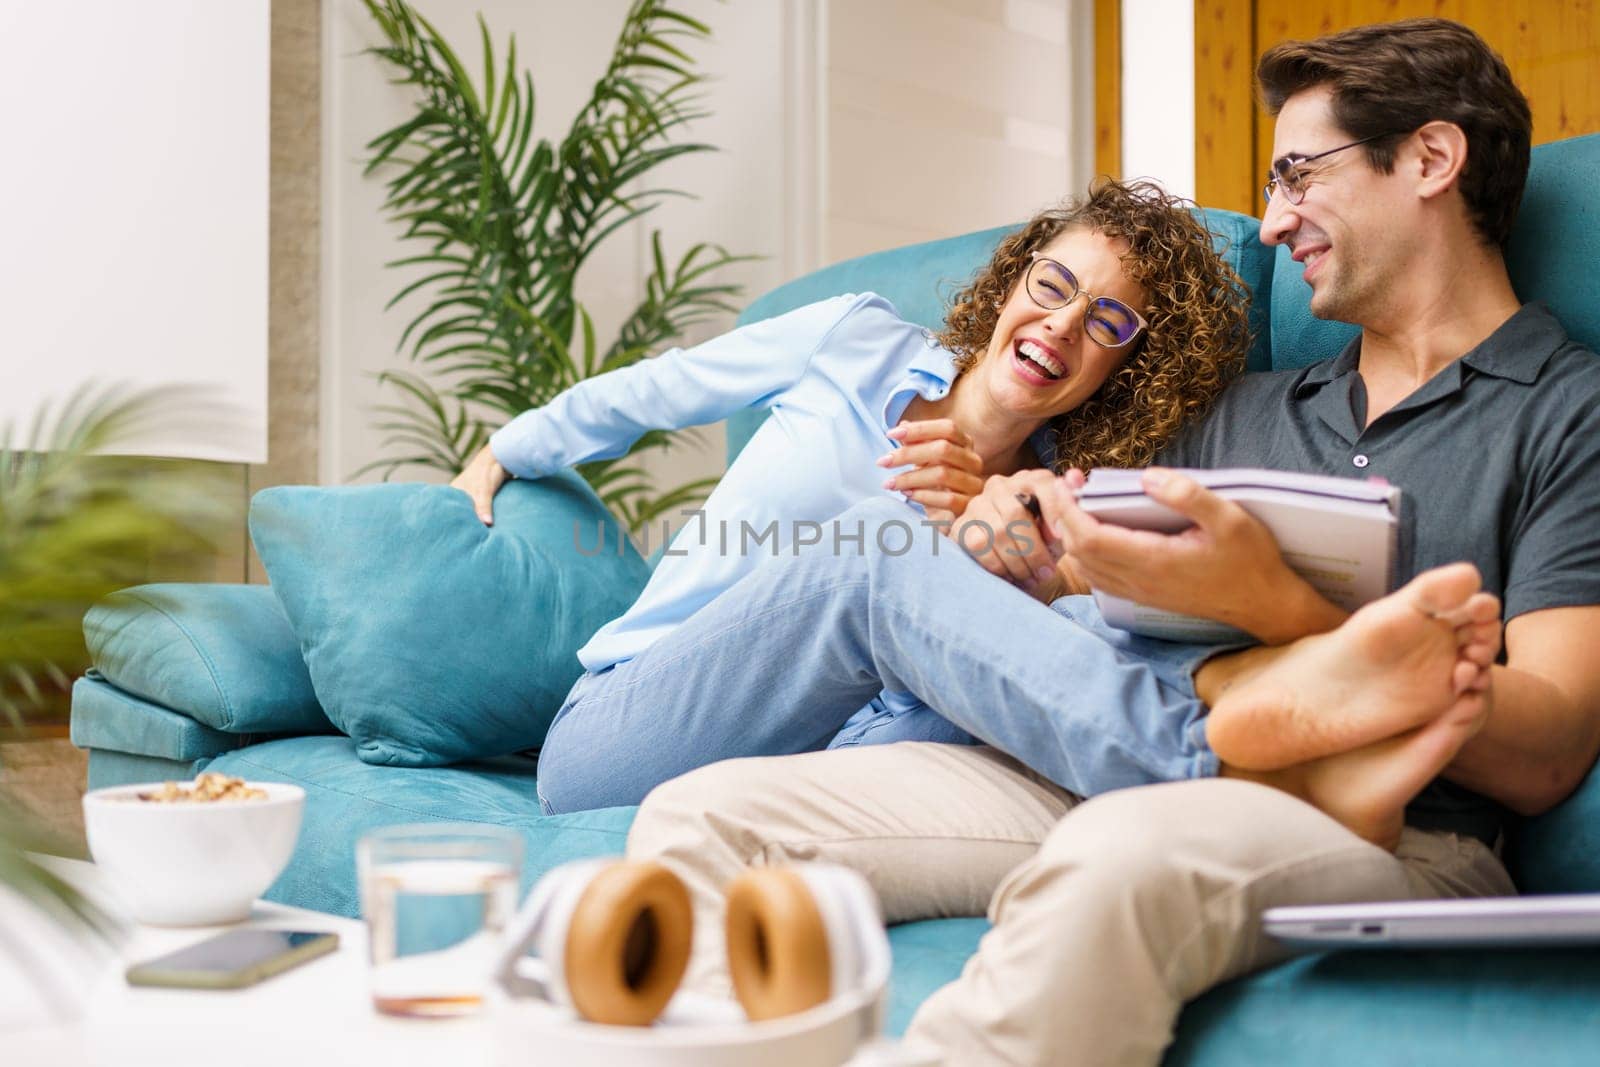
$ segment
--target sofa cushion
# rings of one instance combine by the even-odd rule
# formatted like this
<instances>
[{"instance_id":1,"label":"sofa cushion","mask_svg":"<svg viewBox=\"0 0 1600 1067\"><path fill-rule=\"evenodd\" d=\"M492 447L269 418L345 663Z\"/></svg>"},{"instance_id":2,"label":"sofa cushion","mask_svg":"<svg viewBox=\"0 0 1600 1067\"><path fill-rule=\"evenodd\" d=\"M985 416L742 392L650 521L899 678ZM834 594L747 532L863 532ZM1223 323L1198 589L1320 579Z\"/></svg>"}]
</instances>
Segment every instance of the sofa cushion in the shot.
<instances>
[{"instance_id":1,"label":"sofa cushion","mask_svg":"<svg viewBox=\"0 0 1600 1067\"><path fill-rule=\"evenodd\" d=\"M1436 1062L1446 1048L1454 1065L1499 1065L1524 1061L1531 1047L1542 1065L1592 1062L1600 955L1587 950L1348 952L1306 957L1219 987L1185 1008L1166 1064L1190 1067L1218 1064L1408 1064ZM359 914L353 846L360 835L384 825L465 820L514 827L526 842L523 892L543 873L568 860L622 853L635 808L616 808L554 816L539 814L532 759L512 756L449 769L382 767L360 763L348 738L323 736L284 739L217 756L206 768L244 778L299 784L307 793L302 834L289 867L265 895L269 900L347 916ZM958 918L894 925L889 932L894 958L887 1023L890 1034L901 1033L924 998L957 976L989 925L983 918Z\"/></svg>"},{"instance_id":2,"label":"sofa cushion","mask_svg":"<svg viewBox=\"0 0 1600 1067\"><path fill-rule=\"evenodd\" d=\"M1533 149L1527 187L1507 250L1507 263L1513 285L1521 299L1545 301L1570 335L1588 348L1600 352L1600 300L1596 300L1592 267L1600 256L1600 214L1590 180L1600 169L1600 133L1540 145Z\"/></svg>"},{"instance_id":3,"label":"sofa cushion","mask_svg":"<svg viewBox=\"0 0 1600 1067\"><path fill-rule=\"evenodd\" d=\"M187 762L206 758L253 743L262 737L224 732L204 724L189 715L141 699L112 686L93 670L73 683L70 740L81 748Z\"/></svg>"},{"instance_id":4,"label":"sofa cushion","mask_svg":"<svg viewBox=\"0 0 1600 1067\"><path fill-rule=\"evenodd\" d=\"M188 715L199 723L227 733L299 733L327 731L330 723L319 705L294 632L271 589L262 586L195 583L144 585L116 592L89 610L83 624L90 657L101 677L124 692Z\"/></svg>"},{"instance_id":5,"label":"sofa cushion","mask_svg":"<svg viewBox=\"0 0 1600 1067\"><path fill-rule=\"evenodd\" d=\"M535 790L534 759L511 755L449 768L375 766L355 759L354 742L341 736L290 738L249 747L214 758L206 769L252 780L287 782L301 786L307 792L301 834L289 866L265 895L266 899L345 916L359 915L354 846L361 835L381 826L412 823L470 822L512 827L525 839L522 893L543 873L568 860L621 854L635 808L614 808L552 816L542 815Z\"/></svg>"},{"instance_id":6,"label":"sofa cushion","mask_svg":"<svg viewBox=\"0 0 1600 1067\"><path fill-rule=\"evenodd\" d=\"M257 493L250 510L250 532L301 646L317 696L334 725L354 739L362 761L420 767L508 753L539 745L557 708L581 670L574 653L604 623L621 614L636 598L646 578L645 565L599 500L575 474L565 473L545 479L509 482L495 499L495 525L486 528L476 517L467 494L446 486L406 484L327 488L282 486Z\"/></svg>"},{"instance_id":7,"label":"sofa cushion","mask_svg":"<svg viewBox=\"0 0 1600 1067\"><path fill-rule=\"evenodd\" d=\"M256 745L212 759L205 769L249 779L295 783L306 791L306 808L299 841L288 867L265 895L265 899L345 916L359 916L354 850L360 836L379 827L403 823L474 822L511 827L521 833L525 848L521 894L544 873L569 860L622 854L636 808L626 807L550 816L541 814L535 791L535 761L515 755L451 768L382 767L357 761L351 740L341 737L302 737ZM890 1033L902 1032L923 998L956 977L989 924L982 918L958 918L897 925L888 931L894 958L887 1018Z\"/></svg>"},{"instance_id":8,"label":"sofa cushion","mask_svg":"<svg viewBox=\"0 0 1600 1067\"><path fill-rule=\"evenodd\" d=\"M1271 346L1273 369L1280 370L1304 367L1338 355L1345 345L1359 334L1359 328L1347 323L1315 318L1310 311L1311 288L1303 279L1303 266L1293 261L1287 247L1279 245L1276 256L1276 273L1273 283L1273 298L1270 311Z\"/></svg>"},{"instance_id":9,"label":"sofa cushion","mask_svg":"<svg viewBox=\"0 0 1600 1067\"><path fill-rule=\"evenodd\" d=\"M1583 950L1505 950L1457 951L1350 951L1307 957L1215 989L1184 1009L1174 1044L1162 1062L1169 1067L1232 1067L1249 1064L1385 1067L1447 1063L1455 1067L1491 1067L1519 1063L1575 1065L1595 1063L1596 993L1600 988L1600 953Z\"/></svg>"},{"instance_id":10,"label":"sofa cushion","mask_svg":"<svg viewBox=\"0 0 1600 1067\"><path fill-rule=\"evenodd\" d=\"M1527 893L1600 892L1600 769L1591 769L1585 781L1573 795L1555 808L1536 818L1526 820L1511 836L1507 859L1510 870L1520 890Z\"/></svg>"}]
</instances>

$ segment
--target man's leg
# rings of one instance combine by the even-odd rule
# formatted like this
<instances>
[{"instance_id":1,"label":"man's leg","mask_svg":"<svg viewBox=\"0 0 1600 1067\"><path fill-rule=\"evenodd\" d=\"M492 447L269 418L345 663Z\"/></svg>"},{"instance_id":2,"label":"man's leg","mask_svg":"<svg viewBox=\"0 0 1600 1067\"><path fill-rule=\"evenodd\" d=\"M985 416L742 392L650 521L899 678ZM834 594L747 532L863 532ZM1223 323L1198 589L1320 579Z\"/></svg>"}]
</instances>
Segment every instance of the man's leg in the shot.
<instances>
[{"instance_id":1,"label":"man's leg","mask_svg":"<svg viewBox=\"0 0 1600 1067\"><path fill-rule=\"evenodd\" d=\"M950 1063L1023 1064L1050 1063L1158 1064L1184 1003L1219 983L1285 958L1286 950L1260 932L1259 916L1269 906L1372 900L1509 894L1515 891L1499 860L1478 841L1407 829L1394 854L1360 839L1327 816L1284 793L1247 782L1213 779L1119 791L1083 803L1066 816L1034 856L1007 876L988 909L994 925L958 979L925 1001L908 1030L907 1039L939 1048Z\"/></svg>"},{"instance_id":2,"label":"man's leg","mask_svg":"<svg viewBox=\"0 0 1600 1067\"><path fill-rule=\"evenodd\" d=\"M916 526L918 514L890 500L875 500L852 508L835 520L860 539L840 553L821 545L798 557L767 562L628 663L582 680L550 728L539 759L539 791L549 811L638 803L653 786L710 762L744 756L788 754L822 749L855 711L884 689L916 693L955 727L1020 758L1065 789L1080 794L1214 773L1217 765L1203 742L1202 708L1188 684L1173 686L1170 672L1113 646L1114 637L1068 619L987 573L952 543ZM882 549L878 532L899 523L913 540L903 555Z\"/></svg>"},{"instance_id":3,"label":"man's leg","mask_svg":"<svg viewBox=\"0 0 1600 1067\"><path fill-rule=\"evenodd\" d=\"M686 880L695 906L697 942L688 984L704 992L728 992L722 934L723 889L745 867L817 860L847 865L865 875L877 893L889 923L944 916L981 915L1003 877L1030 856L1076 799L992 748L902 743L776 758L735 760L709 766L659 787L647 797L629 833L628 856L664 860Z\"/></svg>"}]
</instances>

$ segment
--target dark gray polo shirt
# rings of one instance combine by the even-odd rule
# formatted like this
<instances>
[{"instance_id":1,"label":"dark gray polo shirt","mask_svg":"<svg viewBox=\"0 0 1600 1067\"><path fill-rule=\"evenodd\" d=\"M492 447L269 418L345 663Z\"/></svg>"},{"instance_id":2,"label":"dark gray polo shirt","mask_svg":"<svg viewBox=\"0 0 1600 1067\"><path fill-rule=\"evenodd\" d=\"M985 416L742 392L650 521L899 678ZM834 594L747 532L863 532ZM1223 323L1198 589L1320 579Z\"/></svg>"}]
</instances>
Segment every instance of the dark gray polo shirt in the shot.
<instances>
[{"instance_id":1,"label":"dark gray polo shirt","mask_svg":"<svg viewBox=\"0 0 1600 1067\"><path fill-rule=\"evenodd\" d=\"M1245 375L1226 391L1211 414L1182 433L1161 455L1162 464L1192 467L1259 467L1354 477L1381 477L1403 489L1397 581L1402 583L1427 568L1465 559L1478 565L1486 589L1502 598L1505 619L1546 608L1600 604L1600 358L1571 340L1544 305L1525 305L1495 332L1363 430L1367 394L1358 371L1359 337L1334 359L1299 370ZM1461 832L1491 841L1507 816L1497 803L1440 779L1407 808L1410 825Z\"/></svg>"}]
</instances>

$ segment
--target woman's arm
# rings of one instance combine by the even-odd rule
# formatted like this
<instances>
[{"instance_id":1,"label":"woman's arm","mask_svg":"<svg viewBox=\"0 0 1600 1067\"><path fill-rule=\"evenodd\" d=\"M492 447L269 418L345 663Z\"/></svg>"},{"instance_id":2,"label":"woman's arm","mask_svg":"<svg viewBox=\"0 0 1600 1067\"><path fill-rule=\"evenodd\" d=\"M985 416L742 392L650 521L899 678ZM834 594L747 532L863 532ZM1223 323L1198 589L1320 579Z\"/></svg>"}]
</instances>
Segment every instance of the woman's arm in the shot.
<instances>
[{"instance_id":1,"label":"woman's arm","mask_svg":"<svg viewBox=\"0 0 1600 1067\"><path fill-rule=\"evenodd\" d=\"M801 378L818 346L855 304L856 297L838 297L731 331L688 349L671 349L655 357L579 382L542 407L522 414L493 435L489 444L496 459L515 477L540 477L584 461L620 457L644 433L653 429L677 429L716 421L744 407L767 406Z\"/></svg>"},{"instance_id":2,"label":"woman's arm","mask_svg":"<svg viewBox=\"0 0 1600 1067\"><path fill-rule=\"evenodd\" d=\"M523 413L492 435L489 443L451 483L471 496L480 519L492 523L491 501L495 492L510 477L539 478L582 462L622 456L644 432L654 429L672 430L717 421L744 407L768 407L803 376L813 355L835 326L848 315L862 298L844 295L740 328L688 349L672 349L650 359L579 382L539 408Z\"/></svg>"}]
</instances>

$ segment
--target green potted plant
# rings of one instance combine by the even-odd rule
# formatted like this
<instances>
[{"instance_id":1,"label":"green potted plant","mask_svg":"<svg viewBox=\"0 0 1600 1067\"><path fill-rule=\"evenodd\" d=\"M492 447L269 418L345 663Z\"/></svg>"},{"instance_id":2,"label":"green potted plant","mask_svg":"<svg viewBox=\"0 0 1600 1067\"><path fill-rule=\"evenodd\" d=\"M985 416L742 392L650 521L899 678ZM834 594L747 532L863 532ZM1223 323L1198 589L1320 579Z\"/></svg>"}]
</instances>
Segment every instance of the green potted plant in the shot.
<instances>
[{"instance_id":1,"label":"green potted plant","mask_svg":"<svg viewBox=\"0 0 1600 1067\"><path fill-rule=\"evenodd\" d=\"M215 409L214 399L196 390L128 391L115 388L85 388L56 408L43 408L26 433L9 426L0 430L0 722L12 736L26 736L31 722L60 702L73 677L89 665L81 630L84 611L107 593L214 554L228 516L223 490L226 473L219 465L152 460L114 452L135 450L147 432L180 420L193 423L196 411ZM33 854L52 850L53 841L23 812L0 800L0 886L6 886L64 923L79 930L109 932L112 923ZM29 947L0 930L0 956L26 957Z\"/></svg>"},{"instance_id":2,"label":"green potted plant","mask_svg":"<svg viewBox=\"0 0 1600 1067\"><path fill-rule=\"evenodd\" d=\"M656 229L645 295L609 343L601 344L590 316L574 296L575 280L598 245L677 191L643 187L645 176L671 158L711 150L709 145L673 140L685 125L702 116L696 91L702 80L686 47L710 34L709 27L660 0L636 0L628 12L607 68L560 142L534 138L534 86L531 74L518 70L515 38L510 39L501 65L481 17L482 76L475 81L444 37L405 0L364 0L387 43L371 50L418 94L412 117L370 141L366 172L387 174L385 210L415 252L389 265L423 273L398 291L389 307L416 294L425 305L411 317L398 344L427 374L393 370L382 377L403 399L381 408L388 457L370 466L388 472L415 463L454 474L484 444L491 430L525 409L541 405L578 380L628 365L674 343L691 326L732 307L740 287L713 279L719 270L743 258L704 242L670 258ZM646 433L628 455L578 468L618 517L631 529L704 496L715 478L659 490L631 456L671 445L672 434Z\"/></svg>"}]
</instances>

